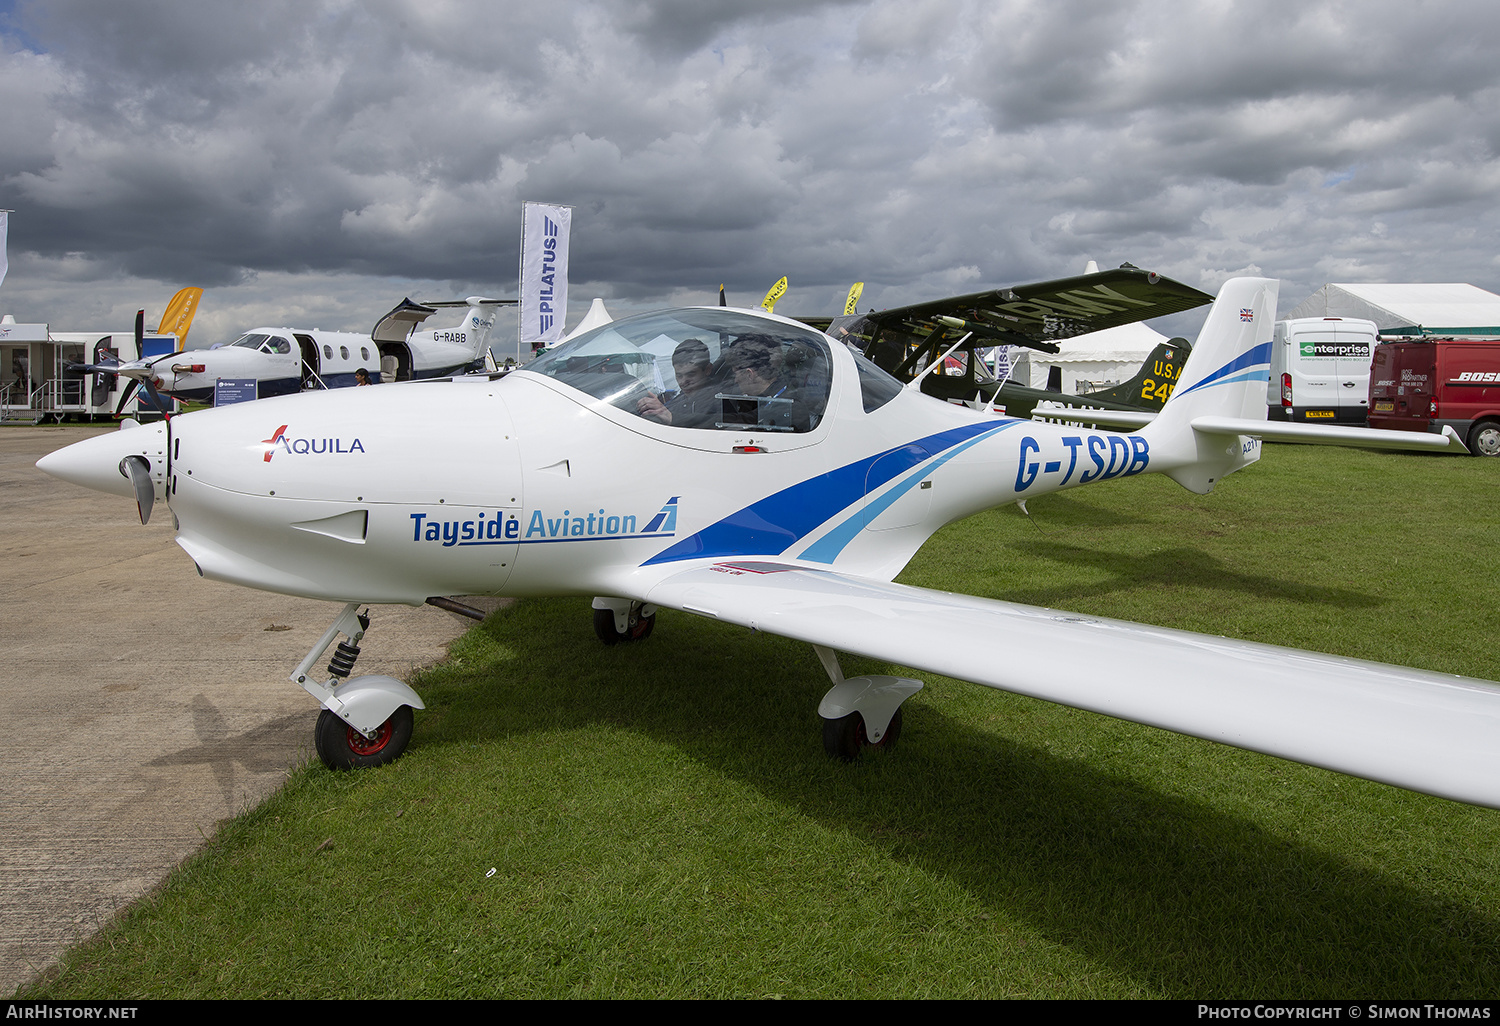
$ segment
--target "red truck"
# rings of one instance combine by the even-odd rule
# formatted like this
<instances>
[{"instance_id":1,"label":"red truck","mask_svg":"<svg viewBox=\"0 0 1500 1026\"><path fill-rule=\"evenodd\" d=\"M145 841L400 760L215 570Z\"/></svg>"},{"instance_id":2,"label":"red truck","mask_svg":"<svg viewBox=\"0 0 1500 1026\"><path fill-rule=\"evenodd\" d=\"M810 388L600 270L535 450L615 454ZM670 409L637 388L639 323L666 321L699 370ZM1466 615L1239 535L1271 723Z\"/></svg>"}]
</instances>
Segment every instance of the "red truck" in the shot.
<instances>
[{"instance_id":1,"label":"red truck","mask_svg":"<svg viewBox=\"0 0 1500 1026\"><path fill-rule=\"evenodd\" d=\"M1416 342L1387 342L1375 347L1370 379L1368 426L1374 428L1439 432L1449 425L1463 438L1472 455L1500 457L1500 338L1434 338Z\"/></svg>"}]
</instances>

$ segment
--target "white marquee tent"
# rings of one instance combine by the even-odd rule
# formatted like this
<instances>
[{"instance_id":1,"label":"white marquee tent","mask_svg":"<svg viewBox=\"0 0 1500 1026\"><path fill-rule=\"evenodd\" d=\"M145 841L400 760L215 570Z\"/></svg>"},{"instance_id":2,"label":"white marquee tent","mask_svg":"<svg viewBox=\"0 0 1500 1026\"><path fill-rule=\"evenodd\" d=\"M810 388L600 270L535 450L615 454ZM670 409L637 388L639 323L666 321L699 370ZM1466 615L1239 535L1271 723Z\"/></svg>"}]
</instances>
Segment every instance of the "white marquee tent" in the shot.
<instances>
[{"instance_id":1,"label":"white marquee tent","mask_svg":"<svg viewBox=\"0 0 1500 1026\"><path fill-rule=\"evenodd\" d=\"M1282 319L1336 316L1374 320L1383 335L1404 334L1446 335L1500 335L1500 296L1466 283L1372 283L1368 284L1328 283L1290 311L1280 315Z\"/></svg>"},{"instance_id":2,"label":"white marquee tent","mask_svg":"<svg viewBox=\"0 0 1500 1026\"><path fill-rule=\"evenodd\" d=\"M1051 366L1062 368L1062 392L1077 393L1082 387L1090 390L1112 386L1131 379L1156 345L1168 341L1168 337L1138 321L1060 341L1060 353L1052 354L1016 347L1011 350L1012 380L1028 387L1045 388Z\"/></svg>"}]
</instances>

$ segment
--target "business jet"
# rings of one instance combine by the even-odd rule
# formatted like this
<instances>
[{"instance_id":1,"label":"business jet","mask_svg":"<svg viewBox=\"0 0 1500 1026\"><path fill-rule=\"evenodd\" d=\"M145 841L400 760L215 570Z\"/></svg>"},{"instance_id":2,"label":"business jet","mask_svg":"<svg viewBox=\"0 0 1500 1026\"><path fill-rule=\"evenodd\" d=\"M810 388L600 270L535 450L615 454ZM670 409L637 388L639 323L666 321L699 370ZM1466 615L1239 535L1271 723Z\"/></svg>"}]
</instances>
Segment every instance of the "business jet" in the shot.
<instances>
[{"instance_id":1,"label":"business jet","mask_svg":"<svg viewBox=\"0 0 1500 1026\"><path fill-rule=\"evenodd\" d=\"M443 377L467 370L485 370L486 345L499 307L517 302L474 296L462 301L419 304L406 299L378 322L371 335L274 327L253 328L230 344L206 350L183 351L121 364L110 370L167 397L186 401L211 402L218 379L256 380L259 398L326 388L340 388L359 384L360 372L371 383ZM464 307L464 319L455 326L419 331L418 326L441 308ZM122 407L133 390L123 396Z\"/></svg>"},{"instance_id":2,"label":"business jet","mask_svg":"<svg viewBox=\"0 0 1500 1026\"><path fill-rule=\"evenodd\" d=\"M394 677L351 675L370 619L361 603L447 603L466 594L593 596L594 630L608 643L640 643L665 608L808 642L833 685L819 704L826 750L846 759L899 737L902 701L924 685L902 675L843 676L839 651L975 682L1476 804L1500 808L1500 684L899 585L892 578L942 525L989 507L1104 481L1157 472L1200 494L1259 459L1262 439L1463 451L1458 437L1265 422L1264 393L1278 288L1272 279L1234 279L1223 286L1171 397L1153 422L1132 434L1011 419L933 399L822 332L764 311L711 307L643 314L604 324L508 375L304 394L204 411L79 442L45 457L37 466L60 479L134 498L143 521L159 501L173 514L177 541L203 577L345 605L290 677L320 703L315 746L331 768L387 763L406 749L421 697ZM337 640L326 674L314 668Z\"/></svg>"}]
</instances>

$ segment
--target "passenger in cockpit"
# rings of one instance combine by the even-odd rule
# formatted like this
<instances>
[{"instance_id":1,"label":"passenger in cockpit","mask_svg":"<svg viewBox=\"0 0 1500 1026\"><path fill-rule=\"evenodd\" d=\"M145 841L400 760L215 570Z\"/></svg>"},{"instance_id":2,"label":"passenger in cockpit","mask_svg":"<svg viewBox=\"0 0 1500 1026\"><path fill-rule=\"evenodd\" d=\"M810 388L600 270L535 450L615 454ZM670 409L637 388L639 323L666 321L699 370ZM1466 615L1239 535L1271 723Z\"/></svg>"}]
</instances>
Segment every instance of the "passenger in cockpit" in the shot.
<instances>
[{"instance_id":1,"label":"passenger in cockpit","mask_svg":"<svg viewBox=\"0 0 1500 1026\"><path fill-rule=\"evenodd\" d=\"M716 396L717 389L713 387L714 368L708 347L699 339L689 338L678 344L673 353L672 362L679 389L664 405L659 395L652 393L638 401L637 411L640 416L678 427L714 427L721 416L721 405Z\"/></svg>"},{"instance_id":2,"label":"passenger in cockpit","mask_svg":"<svg viewBox=\"0 0 1500 1026\"><path fill-rule=\"evenodd\" d=\"M783 372L783 355L780 343L766 336L748 335L736 340L727 352L727 362L733 374L734 384L731 391L739 395L726 395L724 422L765 427L774 430L801 432L809 431L813 422L812 411L801 391L793 387Z\"/></svg>"}]
</instances>

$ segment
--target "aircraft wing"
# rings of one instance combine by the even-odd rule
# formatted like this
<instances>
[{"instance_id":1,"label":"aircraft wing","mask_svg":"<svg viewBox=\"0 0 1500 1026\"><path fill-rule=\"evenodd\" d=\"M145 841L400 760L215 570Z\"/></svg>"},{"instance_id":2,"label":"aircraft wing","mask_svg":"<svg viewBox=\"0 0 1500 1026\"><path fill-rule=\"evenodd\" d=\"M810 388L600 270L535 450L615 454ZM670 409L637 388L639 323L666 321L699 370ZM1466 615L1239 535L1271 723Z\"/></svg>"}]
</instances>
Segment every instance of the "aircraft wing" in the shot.
<instances>
[{"instance_id":1,"label":"aircraft wing","mask_svg":"<svg viewBox=\"0 0 1500 1026\"><path fill-rule=\"evenodd\" d=\"M975 345L1017 344L1056 353L1056 341L1111 327L1172 314L1210 303L1214 297L1185 284L1127 264L1113 270L935 300L851 317L805 318L805 322L841 337L839 329L867 338L892 333L925 338L937 330L939 339L950 335L955 341L965 332L973 332Z\"/></svg>"},{"instance_id":2,"label":"aircraft wing","mask_svg":"<svg viewBox=\"0 0 1500 1026\"><path fill-rule=\"evenodd\" d=\"M643 596L647 601L818 645L965 680L1474 804L1500 808L1500 685L1491 682L899 585L782 563L747 560L701 564L663 579Z\"/></svg>"}]
</instances>

